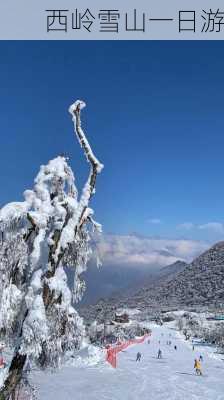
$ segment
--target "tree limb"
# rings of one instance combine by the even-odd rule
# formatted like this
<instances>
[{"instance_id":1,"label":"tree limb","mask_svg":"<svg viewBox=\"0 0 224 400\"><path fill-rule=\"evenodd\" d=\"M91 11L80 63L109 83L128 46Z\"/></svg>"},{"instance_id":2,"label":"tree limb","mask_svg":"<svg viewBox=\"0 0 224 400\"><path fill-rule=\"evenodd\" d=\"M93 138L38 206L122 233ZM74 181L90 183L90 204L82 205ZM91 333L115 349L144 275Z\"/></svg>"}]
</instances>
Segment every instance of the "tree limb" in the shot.
<instances>
[{"instance_id":1,"label":"tree limb","mask_svg":"<svg viewBox=\"0 0 224 400\"><path fill-rule=\"evenodd\" d=\"M84 196L81 197L80 201L81 205L83 202L83 209L81 210L79 222L83 225L83 216L89 201L92 196L95 192L96 179L98 174L100 173L103 168L103 164L96 158L91 148L84 132L81 125L81 109L85 107L85 103L79 100L70 106L69 111L72 115L76 134L78 138L80 145L83 149L86 157L91 166L88 179L85 186L89 187L88 193L85 192ZM85 195L85 202L83 198Z\"/></svg>"}]
</instances>

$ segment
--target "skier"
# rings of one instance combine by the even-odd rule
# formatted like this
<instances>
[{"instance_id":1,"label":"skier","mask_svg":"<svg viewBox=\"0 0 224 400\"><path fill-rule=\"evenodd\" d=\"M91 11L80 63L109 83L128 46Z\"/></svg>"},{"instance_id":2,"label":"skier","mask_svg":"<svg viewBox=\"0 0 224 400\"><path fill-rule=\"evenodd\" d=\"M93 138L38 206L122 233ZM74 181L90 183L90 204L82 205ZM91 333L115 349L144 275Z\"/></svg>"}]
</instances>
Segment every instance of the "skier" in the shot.
<instances>
[{"instance_id":1,"label":"skier","mask_svg":"<svg viewBox=\"0 0 224 400\"><path fill-rule=\"evenodd\" d=\"M141 360L141 354L139 351L136 356L136 362Z\"/></svg>"},{"instance_id":2,"label":"skier","mask_svg":"<svg viewBox=\"0 0 224 400\"><path fill-rule=\"evenodd\" d=\"M200 355L199 359L202 363L203 361L203 357L204 356Z\"/></svg>"},{"instance_id":3,"label":"skier","mask_svg":"<svg viewBox=\"0 0 224 400\"><path fill-rule=\"evenodd\" d=\"M194 365L194 369L195 369L197 375L202 375L201 366L200 360L195 359Z\"/></svg>"},{"instance_id":4,"label":"skier","mask_svg":"<svg viewBox=\"0 0 224 400\"><path fill-rule=\"evenodd\" d=\"M177 346L175 344L174 349L177 350Z\"/></svg>"},{"instance_id":5,"label":"skier","mask_svg":"<svg viewBox=\"0 0 224 400\"><path fill-rule=\"evenodd\" d=\"M192 349L194 352L194 346L193 344Z\"/></svg>"},{"instance_id":6,"label":"skier","mask_svg":"<svg viewBox=\"0 0 224 400\"><path fill-rule=\"evenodd\" d=\"M160 359L162 358L162 352L160 348L158 351L158 353L157 358Z\"/></svg>"}]
</instances>

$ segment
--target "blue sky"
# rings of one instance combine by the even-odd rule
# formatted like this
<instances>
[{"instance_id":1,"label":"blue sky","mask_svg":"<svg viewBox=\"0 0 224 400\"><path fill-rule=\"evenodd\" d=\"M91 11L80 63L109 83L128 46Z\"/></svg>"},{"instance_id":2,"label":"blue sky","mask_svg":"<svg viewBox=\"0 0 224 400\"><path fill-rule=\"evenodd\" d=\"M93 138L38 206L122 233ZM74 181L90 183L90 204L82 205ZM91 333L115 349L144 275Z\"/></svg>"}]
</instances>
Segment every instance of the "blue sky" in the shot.
<instances>
[{"instance_id":1,"label":"blue sky","mask_svg":"<svg viewBox=\"0 0 224 400\"><path fill-rule=\"evenodd\" d=\"M62 152L68 154L77 177L77 185L81 187L89 169L74 138L72 124L67 110L69 105L78 98L85 100L88 106L83 113L83 124L96 154L106 166L97 183L97 192L93 202L97 220L103 223L104 231L119 234L135 232L142 235L175 238L187 238L214 241L224 238L223 224L224 220L224 115L223 111L224 75L224 46L221 41L132 42L107 41L103 42L36 42L1 42L0 85L0 125L1 129L0 168L0 204L21 199L23 190L30 187L40 165Z\"/></svg>"}]
</instances>

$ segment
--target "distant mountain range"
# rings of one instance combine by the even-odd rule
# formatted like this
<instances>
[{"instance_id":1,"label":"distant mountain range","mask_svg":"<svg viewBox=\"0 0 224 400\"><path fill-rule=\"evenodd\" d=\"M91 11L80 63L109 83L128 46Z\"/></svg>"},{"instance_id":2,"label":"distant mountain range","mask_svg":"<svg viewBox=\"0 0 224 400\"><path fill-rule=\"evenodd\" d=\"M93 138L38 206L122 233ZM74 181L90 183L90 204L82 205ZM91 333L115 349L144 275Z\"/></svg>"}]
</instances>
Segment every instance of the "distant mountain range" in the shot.
<instances>
[{"instance_id":1,"label":"distant mountain range","mask_svg":"<svg viewBox=\"0 0 224 400\"><path fill-rule=\"evenodd\" d=\"M157 279L158 280L162 279L163 278L170 278L180 272L184 270L188 265L187 263L179 260L174 263L168 266L166 266L160 269Z\"/></svg>"},{"instance_id":2,"label":"distant mountain range","mask_svg":"<svg viewBox=\"0 0 224 400\"><path fill-rule=\"evenodd\" d=\"M112 265L110 266L108 265L101 267L98 269L95 265L91 264L85 273L84 277L86 284L86 291L82 300L82 304L92 304L96 302L101 298L115 297L119 297L121 293L126 295L134 293L138 289L142 287L144 282L151 282L157 272L156 270L148 269L147 267L143 268L128 268L124 266Z\"/></svg>"},{"instance_id":3,"label":"distant mountain range","mask_svg":"<svg viewBox=\"0 0 224 400\"><path fill-rule=\"evenodd\" d=\"M143 301L147 304L154 303L176 305L180 306L185 305L201 305L206 306L213 305L224 304L224 242L219 242L194 260L193 262L188 265L181 265L181 272L177 267L177 271L172 275L172 273L167 275L164 279L159 279L155 286L142 289L135 296L142 296ZM176 262L174 265L169 267L172 270L175 266Z\"/></svg>"},{"instance_id":4,"label":"distant mountain range","mask_svg":"<svg viewBox=\"0 0 224 400\"><path fill-rule=\"evenodd\" d=\"M108 299L101 300L95 305L89 307L88 313L93 318L96 314L119 307L125 306L143 309L150 308L157 308L171 306L179 307L188 306L216 306L224 304L224 242L219 242L194 260L192 263L188 264L182 261L178 261L171 265L162 268L157 275L152 278L148 283L148 281L139 289L136 292L129 295L125 294ZM83 314L85 314L85 309L82 310Z\"/></svg>"}]
</instances>

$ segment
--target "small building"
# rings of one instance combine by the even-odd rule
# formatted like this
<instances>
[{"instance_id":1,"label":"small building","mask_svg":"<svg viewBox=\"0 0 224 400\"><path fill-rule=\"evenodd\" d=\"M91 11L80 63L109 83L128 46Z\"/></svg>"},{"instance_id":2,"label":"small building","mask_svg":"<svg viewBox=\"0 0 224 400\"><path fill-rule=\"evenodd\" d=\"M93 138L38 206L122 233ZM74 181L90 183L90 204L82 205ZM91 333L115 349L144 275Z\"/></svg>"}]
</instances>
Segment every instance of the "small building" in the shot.
<instances>
[{"instance_id":1,"label":"small building","mask_svg":"<svg viewBox=\"0 0 224 400\"><path fill-rule=\"evenodd\" d=\"M224 315L214 315L216 316L211 316L206 318L207 320L216 321L224 321Z\"/></svg>"},{"instance_id":2,"label":"small building","mask_svg":"<svg viewBox=\"0 0 224 400\"><path fill-rule=\"evenodd\" d=\"M125 312L121 314L116 313L115 316L115 322L122 323L129 323L129 315Z\"/></svg>"}]
</instances>

